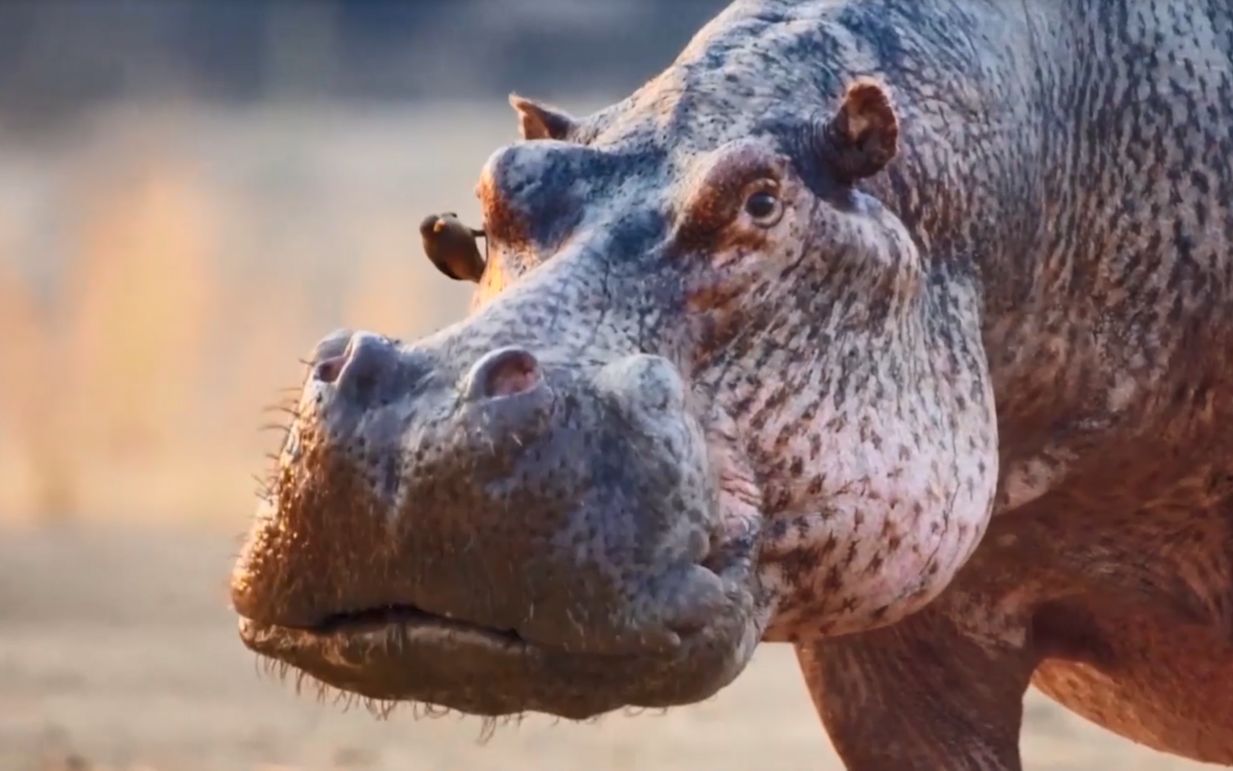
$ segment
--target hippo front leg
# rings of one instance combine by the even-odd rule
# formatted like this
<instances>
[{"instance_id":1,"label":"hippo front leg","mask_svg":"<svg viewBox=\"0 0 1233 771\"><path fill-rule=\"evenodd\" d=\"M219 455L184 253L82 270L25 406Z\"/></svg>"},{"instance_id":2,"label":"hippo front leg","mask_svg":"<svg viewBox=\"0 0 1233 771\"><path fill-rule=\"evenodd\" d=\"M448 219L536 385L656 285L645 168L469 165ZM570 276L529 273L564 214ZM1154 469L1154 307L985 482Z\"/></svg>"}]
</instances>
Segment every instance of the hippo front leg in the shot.
<instances>
[{"instance_id":1,"label":"hippo front leg","mask_svg":"<svg viewBox=\"0 0 1233 771\"><path fill-rule=\"evenodd\" d=\"M797 642L797 653L810 693L835 748L851 771L936 771L1018 771L1021 767L1018 745L1023 699L1035 663L1028 648L1007 640L1027 640L1021 628L981 629L979 635L956 624L948 613L943 600L897 624L859 634Z\"/></svg>"}]
</instances>

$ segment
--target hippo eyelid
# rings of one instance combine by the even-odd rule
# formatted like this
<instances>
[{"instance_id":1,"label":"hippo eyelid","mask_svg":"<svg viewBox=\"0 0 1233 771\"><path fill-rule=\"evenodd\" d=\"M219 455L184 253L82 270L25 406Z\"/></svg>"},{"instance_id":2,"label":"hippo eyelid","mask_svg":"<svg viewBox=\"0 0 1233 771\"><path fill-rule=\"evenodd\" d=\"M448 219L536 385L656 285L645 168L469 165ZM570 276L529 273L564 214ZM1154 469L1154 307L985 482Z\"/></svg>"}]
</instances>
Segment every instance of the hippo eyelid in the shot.
<instances>
[{"instance_id":1,"label":"hippo eyelid","mask_svg":"<svg viewBox=\"0 0 1233 771\"><path fill-rule=\"evenodd\" d=\"M772 191L779 197L788 163L786 159L760 143L742 142L736 146L724 148L711 155L708 163L697 171L685 197L686 202L682 210L682 232L688 240L695 240L730 225L743 215L751 195Z\"/></svg>"}]
</instances>

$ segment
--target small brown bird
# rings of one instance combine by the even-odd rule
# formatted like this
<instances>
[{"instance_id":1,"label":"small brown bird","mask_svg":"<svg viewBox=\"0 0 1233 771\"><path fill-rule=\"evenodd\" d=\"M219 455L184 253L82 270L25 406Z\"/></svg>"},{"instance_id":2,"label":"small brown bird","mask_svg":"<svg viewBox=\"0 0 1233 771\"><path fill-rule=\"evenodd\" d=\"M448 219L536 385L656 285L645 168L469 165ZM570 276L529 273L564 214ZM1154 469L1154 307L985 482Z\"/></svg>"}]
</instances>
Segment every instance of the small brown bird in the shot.
<instances>
[{"instance_id":1,"label":"small brown bird","mask_svg":"<svg viewBox=\"0 0 1233 771\"><path fill-rule=\"evenodd\" d=\"M477 239L484 236L484 231L471 228L462 223L454 212L431 215L423 220L420 227L424 250L428 257L441 272L454 280L478 282L485 268L485 260L477 245Z\"/></svg>"}]
</instances>

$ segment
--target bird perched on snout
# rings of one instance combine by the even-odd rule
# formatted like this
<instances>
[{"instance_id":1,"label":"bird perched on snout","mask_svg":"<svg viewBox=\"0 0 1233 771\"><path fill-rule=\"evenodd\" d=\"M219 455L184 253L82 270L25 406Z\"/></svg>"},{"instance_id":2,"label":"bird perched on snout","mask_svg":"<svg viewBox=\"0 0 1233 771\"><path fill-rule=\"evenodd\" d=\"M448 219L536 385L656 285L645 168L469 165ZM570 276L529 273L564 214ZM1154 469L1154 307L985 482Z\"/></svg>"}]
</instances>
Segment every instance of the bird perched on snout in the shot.
<instances>
[{"instance_id":1,"label":"bird perched on snout","mask_svg":"<svg viewBox=\"0 0 1233 771\"><path fill-rule=\"evenodd\" d=\"M485 261L479 250L477 239L485 235L483 230L474 229L461 222L454 212L427 216L419 226L425 252L434 265L445 275L455 280L478 282L484 271Z\"/></svg>"}]
</instances>

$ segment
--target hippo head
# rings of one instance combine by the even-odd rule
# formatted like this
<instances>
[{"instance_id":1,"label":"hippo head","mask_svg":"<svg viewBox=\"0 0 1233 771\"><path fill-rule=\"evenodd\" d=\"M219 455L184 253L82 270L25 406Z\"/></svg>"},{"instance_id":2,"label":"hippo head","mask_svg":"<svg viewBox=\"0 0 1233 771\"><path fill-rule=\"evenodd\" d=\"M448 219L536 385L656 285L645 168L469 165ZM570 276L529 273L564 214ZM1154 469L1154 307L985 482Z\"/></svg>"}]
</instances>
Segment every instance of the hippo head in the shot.
<instances>
[{"instance_id":1,"label":"hippo head","mask_svg":"<svg viewBox=\"0 0 1233 771\"><path fill-rule=\"evenodd\" d=\"M583 121L518 98L524 140L492 155L478 181L489 255L469 318L412 344L365 332L336 334L319 344L281 454L269 501L263 504L233 575L232 591L245 644L338 688L381 699L420 701L487 716L534 710L579 718L626 706L666 706L704 699L736 677L760 640L790 641L890 624L936 597L970 554L989 516L997 467L996 431L973 286L944 262L928 263L901 220L859 184L881 173L899 149L899 124L883 86L861 80L805 105L778 92L740 92L751 106L738 109L720 86L703 88L678 68L620 104Z\"/></svg>"}]
</instances>

